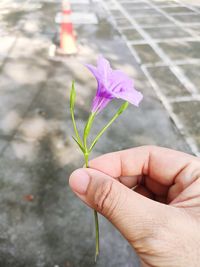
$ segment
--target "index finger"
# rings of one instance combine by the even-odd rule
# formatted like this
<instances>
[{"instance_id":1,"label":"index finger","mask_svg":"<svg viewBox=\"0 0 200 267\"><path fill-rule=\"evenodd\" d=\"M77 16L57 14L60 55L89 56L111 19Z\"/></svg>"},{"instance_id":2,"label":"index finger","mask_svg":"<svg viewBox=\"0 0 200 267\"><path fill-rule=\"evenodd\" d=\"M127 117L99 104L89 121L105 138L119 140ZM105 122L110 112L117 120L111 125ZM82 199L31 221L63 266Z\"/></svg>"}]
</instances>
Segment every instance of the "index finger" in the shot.
<instances>
[{"instance_id":1,"label":"index finger","mask_svg":"<svg viewBox=\"0 0 200 267\"><path fill-rule=\"evenodd\" d=\"M176 176L192 162L197 160L197 158L191 155L181 152L161 147L153 146L143 146L134 148L106 154L94 159L89 162L89 166L92 168L100 171L115 178L122 176L129 176L146 175L150 177L160 183L164 185L169 186L173 183Z\"/></svg>"}]
</instances>

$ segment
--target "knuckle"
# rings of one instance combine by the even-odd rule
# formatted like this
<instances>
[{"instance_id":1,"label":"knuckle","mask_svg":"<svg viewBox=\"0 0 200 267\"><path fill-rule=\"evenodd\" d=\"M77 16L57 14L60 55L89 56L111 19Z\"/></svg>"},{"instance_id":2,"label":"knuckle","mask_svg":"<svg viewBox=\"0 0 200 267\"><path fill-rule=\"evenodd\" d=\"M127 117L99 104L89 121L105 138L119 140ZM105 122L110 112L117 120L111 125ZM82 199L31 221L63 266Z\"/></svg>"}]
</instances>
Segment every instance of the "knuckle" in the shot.
<instances>
[{"instance_id":1,"label":"knuckle","mask_svg":"<svg viewBox=\"0 0 200 267\"><path fill-rule=\"evenodd\" d=\"M118 195L115 188L115 182L111 180L106 180L108 181L104 181L98 188L95 193L94 204L95 204L95 208L101 213L108 217L112 216L112 215L116 208L117 204Z\"/></svg>"}]
</instances>

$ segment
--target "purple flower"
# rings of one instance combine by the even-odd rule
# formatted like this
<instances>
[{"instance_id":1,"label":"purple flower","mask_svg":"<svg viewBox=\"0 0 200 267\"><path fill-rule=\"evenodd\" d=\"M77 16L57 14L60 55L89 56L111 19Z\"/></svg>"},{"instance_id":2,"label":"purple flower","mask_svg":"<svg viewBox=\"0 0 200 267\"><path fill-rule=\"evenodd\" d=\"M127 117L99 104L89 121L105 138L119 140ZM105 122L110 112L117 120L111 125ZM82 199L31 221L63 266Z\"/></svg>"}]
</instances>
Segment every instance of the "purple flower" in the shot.
<instances>
[{"instance_id":1,"label":"purple flower","mask_svg":"<svg viewBox=\"0 0 200 267\"><path fill-rule=\"evenodd\" d=\"M116 98L125 100L136 106L138 106L143 97L141 93L134 88L133 80L129 78L126 74L119 70L112 70L110 64L103 56L99 56L97 64L97 67L92 65L86 64L86 66L92 73L95 77L97 81L98 85L95 97L94 97L92 105L92 112L99 112L106 107L106 106L112 99Z\"/></svg>"}]
</instances>

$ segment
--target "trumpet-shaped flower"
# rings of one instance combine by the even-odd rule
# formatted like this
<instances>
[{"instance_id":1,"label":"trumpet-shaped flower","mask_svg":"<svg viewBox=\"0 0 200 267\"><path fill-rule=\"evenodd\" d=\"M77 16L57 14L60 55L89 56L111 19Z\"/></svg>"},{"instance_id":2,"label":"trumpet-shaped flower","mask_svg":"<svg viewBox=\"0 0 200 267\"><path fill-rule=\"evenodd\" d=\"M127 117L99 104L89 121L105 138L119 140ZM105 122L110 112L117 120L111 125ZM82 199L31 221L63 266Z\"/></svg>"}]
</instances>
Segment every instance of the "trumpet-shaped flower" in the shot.
<instances>
[{"instance_id":1,"label":"trumpet-shaped flower","mask_svg":"<svg viewBox=\"0 0 200 267\"><path fill-rule=\"evenodd\" d=\"M126 74L119 70L113 70L110 65L110 64L103 56L99 56L97 64L97 67L86 63L86 66L92 73L95 77L97 81L97 89L96 94L93 100L92 107L92 112L97 113L104 109L109 102L113 99L116 98L125 100L136 106L138 106L143 97L141 93L134 88L133 80L129 78Z\"/></svg>"}]
</instances>

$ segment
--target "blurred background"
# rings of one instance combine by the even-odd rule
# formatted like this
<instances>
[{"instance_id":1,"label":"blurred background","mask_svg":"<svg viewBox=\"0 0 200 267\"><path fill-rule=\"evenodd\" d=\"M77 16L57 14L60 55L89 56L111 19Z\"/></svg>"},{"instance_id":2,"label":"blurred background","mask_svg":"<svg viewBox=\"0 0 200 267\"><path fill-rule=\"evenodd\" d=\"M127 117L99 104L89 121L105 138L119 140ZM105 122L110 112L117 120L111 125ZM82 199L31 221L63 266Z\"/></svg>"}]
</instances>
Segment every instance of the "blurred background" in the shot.
<instances>
[{"instance_id":1,"label":"blurred background","mask_svg":"<svg viewBox=\"0 0 200 267\"><path fill-rule=\"evenodd\" d=\"M77 92L76 109L75 113L78 126L81 132L89 114L91 102L96 90L96 81L83 65L85 63L95 64L100 53L111 62L113 68L121 69L134 79L136 88L144 94L144 99L139 108L129 107L101 139L94 149L92 157L108 152L147 144L163 146L187 152L199 156L200 152L200 0L177 1L169 0L79 0L63 1L53 0L1 0L0 5L0 191L0 267L89 267L93 266L106 267L139 267L139 260L128 244L105 218L100 217L101 253L98 262L94 264L94 228L92 211L79 201L70 190L68 186L68 177L73 170L83 165L83 158L71 137L73 133L69 110L69 94L72 80L74 80ZM115 112L121 103L113 101L106 110L99 114L98 119L92 130L92 138L100 130Z\"/></svg>"}]
</instances>

